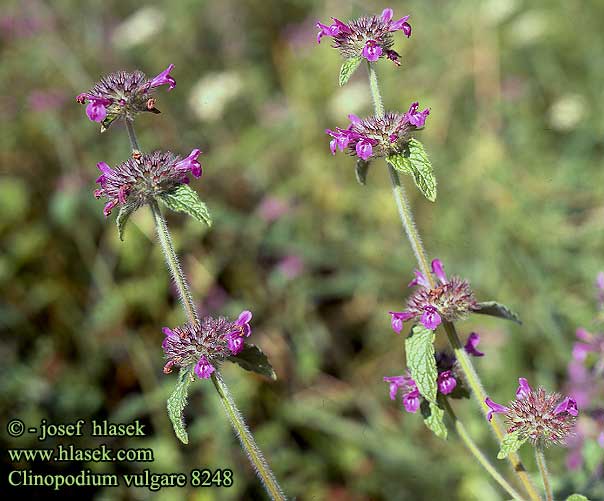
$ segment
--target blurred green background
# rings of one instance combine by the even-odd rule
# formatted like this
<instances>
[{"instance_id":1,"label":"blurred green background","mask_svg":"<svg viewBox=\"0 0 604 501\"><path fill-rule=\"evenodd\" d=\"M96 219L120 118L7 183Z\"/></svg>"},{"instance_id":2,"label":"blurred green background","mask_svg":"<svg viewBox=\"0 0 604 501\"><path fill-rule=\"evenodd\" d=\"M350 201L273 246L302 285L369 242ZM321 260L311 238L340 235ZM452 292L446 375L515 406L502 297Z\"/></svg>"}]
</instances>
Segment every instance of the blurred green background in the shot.
<instances>
[{"instance_id":1,"label":"blurred green background","mask_svg":"<svg viewBox=\"0 0 604 501\"><path fill-rule=\"evenodd\" d=\"M80 499L263 499L263 494L230 429L211 384L196 382L186 415L191 441L186 447L175 438L164 407L177 376L162 374L161 326L175 326L184 320L155 241L149 211L138 210L120 243L113 216L103 218L101 202L92 197L99 160L114 165L130 155L126 131L118 124L102 135L74 99L105 73L139 68L152 77L173 62L177 89L156 94L161 115L143 114L135 124L143 149L168 149L185 154L198 145L203 151L204 176L192 184L214 213L213 229L172 214L167 217L195 296L203 313L236 315L245 307L253 311L253 339L269 356L279 377L276 383L225 365L224 377L287 493L300 500L498 500L504 497L466 453L453 433L446 443L432 436L417 416L404 413L400 402L390 402L383 376L403 373L403 339L392 333L387 311L403 306L415 260L404 239L382 162L373 163L366 188L356 184L353 161L343 154L331 157L324 129L345 125L347 113L368 114L371 109L365 72L362 68L343 89L336 86L341 59L326 39L317 47L315 23L335 16L344 20L392 6L396 18L411 13L412 37L395 36L402 67L381 61L378 67L386 109L405 111L413 99L432 109L422 138L435 166L440 195L433 205L411 188L413 206L428 252L443 259L448 272L469 278L479 299L497 299L515 309L525 321L521 327L481 316L459 325L462 334L479 331L486 356L476 364L493 399L504 402L513 396L518 375L554 390L562 388L576 326L589 324L594 312L593 278L603 266L604 196L604 64L604 3L520 0L371 2L291 0L155 1L144 4L132 1L5 1L0 16L0 123L0 289L1 364L0 407L2 444L12 447L53 446L60 442L95 448L101 440L88 437L37 443L33 435L7 441L5 423L16 416L32 427L43 418L56 423L82 419L143 420L150 431L145 438L108 440L112 447L153 447L154 464L105 464L34 463L35 472L76 472L85 467L105 472L188 471L193 467L232 468L236 484L228 489L165 489L157 493L119 488L78 491ZM455 407L478 441L493 458L497 448L474 404L464 401ZM566 473L563 449L547 453L560 494L584 488L588 475ZM530 471L536 471L528 449L524 458ZM11 467L3 450L2 471Z\"/></svg>"}]
</instances>

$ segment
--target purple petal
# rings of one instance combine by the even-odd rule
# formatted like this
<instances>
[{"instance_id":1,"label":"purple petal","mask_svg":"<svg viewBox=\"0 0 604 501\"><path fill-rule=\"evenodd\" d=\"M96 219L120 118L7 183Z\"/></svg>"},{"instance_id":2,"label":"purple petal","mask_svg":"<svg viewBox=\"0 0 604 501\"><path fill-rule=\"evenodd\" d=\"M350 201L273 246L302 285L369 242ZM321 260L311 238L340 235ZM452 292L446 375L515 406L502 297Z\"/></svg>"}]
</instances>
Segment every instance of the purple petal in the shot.
<instances>
[{"instance_id":1,"label":"purple petal","mask_svg":"<svg viewBox=\"0 0 604 501\"><path fill-rule=\"evenodd\" d=\"M407 21L410 16L404 16L404 17L390 24L389 31L393 32L396 31L401 30L408 39L411 35L412 30L410 25Z\"/></svg>"},{"instance_id":2,"label":"purple petal","mask_svg":"<svg viewBox=\"0 0 604 501\"><path fill-rule=\"evenodd\" d=\"M585 361L589 352L596 351L595 348L588 344L584 343L576 342L573 346L572 352L572 356L574 360L581 362Z\"/></svg>"},{"instance_id":3,"label":"purple petal","mask_svg":"<svg viewBox=\"0 0 604 501\"><path fill-rule=\"evenodd\" d=\"M396 333L400 333L402 331L404 322L414 317L414 314L406 311L400 312L392 312L392 311L388 313L391 315L391 324L392 328Z\"/></svg>"},{"instance_id":4,"label":"purple petal","mask_svg":"<svg viewBox=\"0 0 604 501\"><path fill-rule=\"evenodd\" d=\"M598 273L596 281L596 286L600 291L604 292L604 271L602 271Z\"/></svg>"},{"instance_id":5,"label":"purple petal","mask_svg":"<svg viewBox=\"0 0 604 501\"><path fill-rule=\"evenodd\" d=\"M404 376L393 376L391 377L384 377L383 380L389 383L389 394L391 400L395 400L398 389L407 385L407 378Z\"/></svg>"},{"instance_id":6,"label":"purple petal","mask_svg":"<svg viewBox=\"0 0 604 501\"><path fill-rule=\"evenodd\" d=\"M195 374L202 379L207 379L211 377L211 375L215 370L214 366L209 362L206 356L202 356L196 365L194 369Z\"/></svg>"},{"instance_id":7,"label":"purple petal","mask_svg":"<svg viewBox=\"0 0 604 501\"><path fill-rule=\"evenodd\" d=\"M240 325L247 324L252 318L252 314L249 310L245 310L240 313L236 323Z\"/></svg>"},{"instance_id":8,"label":"purple petal","mask_svg":"<svg viewBox=\"0 0 604 501\"><path fill-rule=\"evenodd\" d=\"M594 336L585 329L580 327L576 329L576 337L582 341L586 342L587 343L591 343L593 340Z\"/></svg>"},{"instance_id":9,"label":"purple petal","mask_svg":"<svg viewBox=\"0 0 604 501\"><path fill-rule=\"evenodd\" d=\"M384 9L381 15L381 18L383 22L388 23L392 20L393 16L393 11L391 8L388 8Z\"/></svg>"},{"instance_id":10,"label":"purple petal","mask_svg":"<svg viewBox=\"0 0 604 501\"><path fill-rule=\"evenodd\" d=\"M450 370L443 372L439 374L437 382L439 391L445 395L450 394L454 390L457 385L457 381Z\"/></svg>"},{"instance_id":11,"label":"purple petal","mask_svg":"<svg viewBox=\"0 0 604 501\"><path fill-rule=\"evenodd\" d=\"M424 312L421 317L421 322L426 328L430 330L434 330L441 324L442 320L439 314L435 308L431 306L426 306Z\"/></svg>"},{"instance_id":12,"label":"purple petal","mask_svg":"<svg viewBox=\"0 0 604 501\"><path fill-rule=\"evenodd\" d=\"M193 149L190 154L186 158L182 160L177 163L174 168L185 172L190 170L191 174L196 177L200 177L202 173L202 169L201 165L197 159L201 153L202 153L200 149Z\"/></svg>"},{"instance_id":13,"label":"purple petal","mask_svg":"<svg viewBox=\"0 0 604 501\"><path fill-rule=\"evenodd\" d=\"M416 413L420 406L420 396L419 391L416 389L404 395L402 399L405 410L410 413Z\"/></svg>"},{"instance_id":14,"label":"purple petal","mask_svg":"<svg viewBox=\"0 0 604 501\"><path fill-rule=\"evenodd\" d=\"M100 100L91 100L86 108L86 113L88 117L91 121L97 122L101 122L105 119L107 115L107 111L104 102Z\"/></svg>"},{"instance_id":15,"label":"purple petal","mask_svg":"<svg viewBox=\"0 0 604 501\"><path fill-rule=\"evenodd\" d=\"M487 419L489 422L492 418L493 413L506 413L509 409L506 407L502 405L498 404L493 401L488 397L487 397L484 402L484 403L492 410L487 413Z\"/></svg>"},{"instance_id":16,"label":"purple petal","mask_svg":"<svg viewBox=\"0 0 604 501\"><path fill-rule=\"evenodd\" d=\"M243 350L244 346L244 338L238 335L238 333L232 333L227 336L227 340L228 346L233 355L237 355Z\"/></svg>"},{"instance_id":17,"label":"purple petal","mask_svg":"<svg viewBox=\"0 0 604 501\"><path fill-rule=\"evenodd\" d=\"M350 34L351 30L348 25L347 25L338 19L336 18L332 18L334 22L334 25L337 26L338 30L339 30L337 34L341 33L345 33Z\"/></svg>"},{"instance_id":18,"label":"purple petal","mask_svg":"<svg viewBox=\"0 0 604 501\"><path fill-rule=\"evenodd\" d=\"M469 354L476 357L480 357L484 356L484 353L480 351L476 348L480 341L480 337L478 333L472 332L469 336L466 343L464 347L465 351Z\"/></svg>"},{"instance_id":19,"label":"purple petal","mask_svg":"<svg viewBox=\"0 0 604 501\"><path fill-rule=\"evenodd\" d=\"M415 277L408 285L408 287L417 286L415 285L420 285L426 288L430 288L430 284L426 277L419 270L415 270Z\"/></svg>"},{"instance_id":20,"label":"purple petal","mask_svg":"<svg viewBox=\"0 0 604 501\"><path fill-rule=\"evenodd\" d=\"M104 207L103 212L105 216L106 217L110 215L112 210L118 203L119 202L117 198L115 198L107 203Z\"/></svg>"},{"instance_id":21,"label":"purple petal","mask_svg":"<svg viewBox=\"0 0 604 501\"><path fill-rule=\"evenodd\" d=\"M371 142L367 139L363 139L357 143L355 149L358 156L364 160L367 160L372 155L373 149Z\"/></svg>"},{"instance_id":22,"label":"purple petal","mask_svg":"<svg viewBox=\"0 0 604 501\"><path fill-rule=\"evenodd\" d=\"M362 51L362 56L368 60L368 61L373 62L377 61L382 54L382 49L375 40L368 40L365 45Z\"/></svg>"},{"instance_id":23,"label":"purple petal","mask_svg":"<svg viewBox=\"0 0 604 501\"><path fill-rule=\"evenodd\" d=\"M361 118L354 114L350 114L349 113L348 118L352 124L358 123L362 121Z\"/></svg>"},{"instance_id":24,"label":"purple petal","mask_svg":"<svg viewBox=\"0 0 604 501\"><path fill-rule=\"evenodd\" d=\"M519 378L519 385L516 392L516 398L520 400L527 398L532 391L532 389L527 380L527 379L523 378Z\"/></svg>"},{"instance_id":25,"label":"purple petal","mask_svg":"<svg viewBox=\"0 0 604 501\"><path fill-rule=\"evenodd\" d=\"M149 88L153 88L158 87L162 85L170 85L168 90L172 90L176 85L175 79L169 74L173 70L174 66L172 63L166 69L151 80L148 84Z\"/></svg>"},{"instance_id":26,"label":"purple petal","mask_svg":"<svg viewBox=\"0 0 604 501\"><path fill-rule=\"evenodd\" d=\"M576 417L578 414L578 410L576 401L572 397L567 397L554 409L554 414L557 415L563 412L566 412L572 416Z\"/></svg>"},{"instance_id":27,"label":"purple petal","mask_svg":"<svg viewBox=\"0 0 604 501\"><path fill-rule=\"evenodd\" d=\"M438 259L434 259L431 264L431 267L433 272L441 282L441 283L445 284L447 283L447 279L442 262Z\"/></svg>"}]
</instances>

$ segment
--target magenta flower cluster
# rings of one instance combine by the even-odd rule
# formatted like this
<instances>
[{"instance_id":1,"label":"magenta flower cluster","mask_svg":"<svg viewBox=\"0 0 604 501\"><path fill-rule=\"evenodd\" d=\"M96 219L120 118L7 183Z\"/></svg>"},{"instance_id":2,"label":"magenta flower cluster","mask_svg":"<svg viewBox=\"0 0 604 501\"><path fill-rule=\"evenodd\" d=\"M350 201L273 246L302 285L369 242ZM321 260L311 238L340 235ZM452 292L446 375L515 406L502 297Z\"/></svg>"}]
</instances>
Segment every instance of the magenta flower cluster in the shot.
<instances>
[{"instance_id":1,"label":"magenta flower cluster","mask_svg":"<svg viewBox=\"0 0 604 501\"><path fill-rule=\"evenodd\" d=\"M494 413L502 414L506 417L507 433L519 432L520 437L528 440L533 444L549 445L553 444L564 445L573 432L578 414L578 408L576 400L570 396L563 397L557 393L548 393L541 387L534 391L525 378L519 378L519 385L516 392L516 398L506 406L496 403L487 397L484 403L491 409L487 414L487 419L491 420Z\"/></svg>"},{"instance_id":2,"label":"magenta flower cluster","mask_svg":"<svg viewBox=\"0 0 604 501\"><path fill-rule=\"evenodd\" d=\"M241 313L236 321L232 322L223 317L215 318L209 316L204 318L200 324L188 324L172 329L164 326L163 331L165 337L162 345L167 361L164 367L164 373L171 373L173 366L186 367L194 365L194 372L200 379L209 379L216 369L216 366L229 357L239 355L244 348L246 338L251 335L251 328L249 324L253 314L246 310Z\"/></svg>"},{"instance_id":3,"label":"magenta flower cluster","mask_svg":"<svg viewBox=\"0 0 604 501\"><path fill-rule=\"evenodd\" d=\"M88 103L86 109L86 114L91 121L102 122L109 116L112 121L117 118L124 117L131 118L139 112L148 111L159 113L155 106L155 101L152 97L153 89L168 84L168 90L172 90L177 85L174 79L170 74L175 65L171 64L165 70L150 80L140 71L129 72L123 71L116 72L103 77L90 91L80 94L76 97L76 101L82 104Z\"/></svg>"},{"instance_id":4,"label":"magenta flower cluster","mask_svg":"<svg viewBox=\"0 0 604 501\"><path fill-rule=\"evenodd\" d=\"M345 23L336 18L332 18L333 22L330 26L319 22L315 25L319 30L317 37L318 44L324 36L333 38L333 47L338 49L345 59L361 57L371 62L375 62L381 57L387 58L399 65L399 54L392 49L394 42L392 32L401 31L408 39L411 35L412 28L408 22L409 16L405 16L393 22L393 10L387 7L380 16L367 16Z\"/></svg>"},{"instance_id":5,"label":"magenta flower cluster","mask_svg":"<svg viewBox=\"0 0 604 501\"><path fill-rule=\"evenodd\" d=\"M338 128L334 130L327 129L326 133L333 138L330 143L330 151L335 155L337 148L341 151L348 149L349 154L360 158L366 161L371 157L377 158L403 152L412 136L413 132L425 126L426 119L431 111L427 108L419 112L419 103L413 102L405 114L388 112L381 116L372 116L362 119L353 114L348 115L350 123L346 129Z\"/></svg>"},{"instance_id":6,"label":"magenta flower cluster","mask_svg":"<svg viewBox=\"0 0 604 501\"><path fill-rule=\"evenodd\" d=\"M133 209L138 208L157 196L173 190L180 184L189 183L188 172L196 177L200 177L202 173L202 167L198 160L201 150L195 148L185 159L170 152L157 151L150 154L144 154L136 155L112 169L109 165L102 161L96 165L102 173L95 181L101 186L93 193L96 198L104 197L108 200L104 208L104 213L107 217L116 205L129 205Z\"/></svg>"},{"instance_id":7,"label":"magenta flower cluster","mask_svg":"<svg viewBox=\"0 0 604 501\"><path fill-rule=\"evenodd\" d=\"M432 271L440 284L433 289L427 277L417 270L415 272L415 277L408 285L409 287L420 286L408 300L406 310L398 312L393 311L389 312L391 316L391 325L394 331L398 333L402 331L404 322L411 320L418 321L427 329L434 330L441 324L443 320L452 321L463 319L469 313L478 309L476 300L468 282L457 277L453 277L449 280L446 275L441 261L436 259L431 262Z\"/></svg>"},{"instance_id":8,"label":"magenta flower cluster","mask_svg":"<svg viewBox=\"0 0 604 501\"><path fill-rule=\"evenodd\" d=\"M391 400L395 400L399 391L401 391L403 406L406 412L415 413L420 407L422 399L415 381L408 372L401 376L387 376L382 379L389 384L389 394ZM444 395L451 395L459 385L463 385L463 382L457 374L456 357L443 352L435 355L437 364L438 374L437 382L438 392ZM465 347L465 351L469 354L475 356L482 356L485 354L477 350L477 346L480 341L480 336L474 332L468 338Z\"/></svg>"}]
</instances>

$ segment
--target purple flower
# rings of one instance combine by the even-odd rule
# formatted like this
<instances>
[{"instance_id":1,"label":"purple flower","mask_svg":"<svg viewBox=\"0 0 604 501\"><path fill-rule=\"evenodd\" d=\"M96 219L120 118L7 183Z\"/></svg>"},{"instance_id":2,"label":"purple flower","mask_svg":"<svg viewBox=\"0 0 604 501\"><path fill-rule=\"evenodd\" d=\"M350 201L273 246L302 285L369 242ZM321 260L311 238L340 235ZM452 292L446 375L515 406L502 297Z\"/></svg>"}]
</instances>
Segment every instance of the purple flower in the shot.
<instances>
[{"instance_id":1,"label":"purple flower","mask_svg":"<svg viewBox=\"0 0 604 501\"><path fill-rule=\"evenodd\" d=\"M415 317L414 313L408 312L392 312L392 311L388 313L391 315L391 324L392 328L396 333L400 333L403 328L403 322Z\"/></svg>"},{"instance_id":2,"label":"purple flower","mask_svg":"<svg viewBox=\"0 0 604 501\"><path fill-rule=\"evenodd\" d=\"M421 322L427 329L434 330L441 324L442 320L436 308L430 305L424 307L424 310L421 317Z\"/></svg>"},{"instance_id":3,"label":"purple flower","mask_svg":"<svg viewBox=\"0 0 604 501\"><path fill-rule=\"evenodd\" d=\"M164 338L162 345L167 361L164 367L164 373L170 373L174 367L194 367L195 374L200 378L205 379L209 378L219 365L230 357L237 355L243 350L245 337L249 336L251 330L248 323L251 318L251 312L244 311L235 322L230 321L223 317L216 318L205 316L199 324L192 324L188 323L172 329L167 327L163 327Z\"/></svg>"},{"instance_id":4,"label":"purple flower","mask_svg":"<svg viewBox=\"0 0 604 501\"><path fill-rule=\"evenodd\" d=\"M430 113L428 109L421 112L414 111L413 107L406 114L388 112L381 116L372 116L362 119L352 114L348 116L350 122L347 128L326 129L325 133L332 137L330 144L330 153L335 154L338 149L342 151L346 150L350 154L366 160L370 157L383 157L404 152L415 131L425 125L426 116ZM368 42L367 49L370 58L373 49L380 49Z\"/></svg>"},{"instance_id":5,"label":"purple flower","mask_svg":"<svg viewBox=\"0 0 604 501\"><path fill-rule=\"evenodd\" d=\"M382 47L378 46L376 40L368 40L365 45L362 52L362 56L369 61L373 62L377 61L382 54Z\"/></svg>"},{"instance_id":6,"label":"purple flower","mask_svg":"<svg viewBox=\"0 0 604 501\"><path fill-rule=\"evenodd\" d=\"M373 149L372 145L370 140L366 139L362 139L361 141L357 142L355 148L357 155L361 158L366 161L372 155Z\"/></svg>"},{"instance_id":7,"label":"purple flower","mask_svg":"<svg viewBox=\"0 0 604 501\"><path fill-rule=\"evenodd\" d=\"M487 413L487 419L489 422L492 418L493 413L500 413L504 414L510 410L506 407L502 405L496 403L489 398L487 397L485 400L485 404L492 410Z\"/></svg>"},{"instance_id":8,"label":"purple flower","mask_svg":"<svg viewBox=\"0 0 604 501\"><path fill-rule=\"evenodd\" d=\"M529 440L533 445L540 443L547 445L552 444L563 445L573 433L578 413L576 401L570 397L562 398L558 393L547 393L542 387L534 391L525 378L519 378L519 386L516 392L516 399L509 403L508 407L493 402L490 398L485 398L485 404L491 409L487 414L487 419L491 420L493 413L500 413L505 415L508 433L518 432L521 438Z\"/></svg>"},{"instance_id":9,"label":"purple flower","mask_svg":"<svg viewBox=\"0 0 604 501\"><path fill-rule=\"evenodd\" d=\"M155 106L155 100L152 96L154 89L165 84L169 85L169 90L175 87L175 82L170 73L174 65L170 65L166 70L150 80L140 71L129 72L120 71L104 76L93 87L90 91L78 95L75 100L81 104L87 104L86 113L91 121L102 123L102 131L109 127L115 120L126 117L131 119L140 112L147 112L160 113Z\"/></svg>"},{"instance_id":10,"label":"purple flower","mask_svg":"<svg viewBox=\"0 0 604 501\"><path fill-rule=\"evenodd\" d=\"M233 325L232 331L228 333L227 338L228 345L233 355L237 355L243 350L245 338L251 336L251 328L249 324L253 314L248 310L244 310L239 316L237 320Z\"/></svg>"},{"instance_id":11,"label":"purple flower","mask_svg":"<svg viewBox=\"0 0 604 501\"><path fill-rule=\"evenodd\" d=\"M162 85L169 85L168 91L172 90L176 86L176 82L174 78L170 74L174 67L174 64L170 64L166 69L151 80L147 84L150 89L158 87Z\"/></svg>"},{"instance_id":12,"label":"purple flower","mask_svg":"<svg viewBox=\"0 0 604 501\"><path fill-rule=\"evenodd\" d=\"M484 356L484 353L480 351L476 348L480 341L480 336L476 332L472 332L469 336L464 347L465 351L469 354L476 357L480 357Z\"/></svg>"},{"instance_id":13,"label":"purple flower","mask_svg":"<svg viewBox=\"0 0 604 501\"><path fill-rule=\"evenodd\" d=\"M112 169L104 161L97 164L101 174L96 181L101 187L93 192L96 198L105 197L108 201L104 209L104 213L107 217L118 203L122 205L128 204L134 210L152 200L157 196L174 190L178 185L189 182L187 175L188 170L196 177L201 176L201 166L197 159L200 153L200 149L194 149L188 157L184 159L170 152L162 152L158 151L133 157Z\"/></svg>"},{"instance_id":14,"label":"purple flower","mask_svg":"<svg viewBox=\"0 0 604 501\"><path fill-rule=\"evenodd\" d=\"M383 380L389 383L389 394L391 400L395 400L397 394L399 390L402 390L402 400L405 410L410 413L416 413L420 406L420 394L415 382L408 374L407 375L401 376L384 377Z\"/></svg>"},{"instance_id":15,"label":"purple flower","mask_svg":"<svg viewBox=\"0 0 604 501\"><path fill-rule=\"evenodd\" d=\"M409 110L405 115L405 120L415 127L420 128L424 127L427 117L430 113L430 109L427 108L420 112L418 111L419 107L419 102L413 102L410 106Z\"/></svg>"},{"instance_id":16,"label":"purple flower","mask_svg":"<svg viewBox=\"0 0 604 501\"><path fill-rule=\"evenodd\" d=\"M289 255L282 258L279 262L276 267L279 272L286 278L289 280L291 280L297 277L304 272L304 262L300 256L296 255Z\"/></svg>"},{"instance_id":17,"label":"purple flower","mask_svg":"<svg viewBox=\"0 0 604 501\"><path fill-rule=\"evenodd\" d=\"M449 280L446 275L441 261L435 258L432 262L432 272L440 283L432 288L430 280L420 272L416 270L414 279L409 283L410 287L419 286L419 289L407 300L407 309L401 312L389 312L392 317L392 327L397 332L402 331L402 322L413 319L419 319L426 329L435 330L444 320L451 321L462 319L469 313L477 308L476 300L468 282L457 277L453 277Z\"/></svg>"},{"instance_id":18,"label":"purple flower","mask_svg":"<svg viewBox=\"0 0 604 501\"><path fill-rule=\"evenodd\" d=\"M279 219L290 211L290 206L288 202L276 197L268 196L263 198L258 207L258 213L261 219L269 223L273 222Z\"/></svg>"},{"instance_id":19,"label":"purple flower","mask_svg":"<svg viewBox=\"0 0 604 501\"><path fill-rule=\"evenodd\" d=\"M202 356L199 360L195 366L194 371L197 376L202 379L209 379L214 371L215 371L215 367L210 363L206 356Z\"/></svg>"},{"instance_id":20,"label":"purple flower","mask_svg":"<svg viewBox=\"0 0 604 501\"><path fill-rule=\"evenodd\" d=\"M393 32L401 30L406 37L411 37L411 27L407 21L409 16L404 17L392 23L393 11L389 8L384 10L380 16L367 16L345 23L333 17L334 22L328 26L319 22L315 25L319 30L316 38L319 44L323 36L333 37L333 47L339 50L342 56L346 59L362 57L371 62L375 62L381 57L385 57L393 61L398 65L398 55L392 48L394 41Z\"/></svg>"},{"instance_id":21,"label":"purple flower","mask_svg":"<svg viewBox=\"0 0 604 501\"><path fill-rule=\"evenodd\" d=\"M516 392L516 398L519 400L523 399L528 397L533 390L532 389L525 378L519 378L519 385Z\"/></svg>"},{"instance_id":22,"label":"purple flower","mask_svg":"<svg viewBox=\"0 0 604 501\"><path fill-rule=\"evenodd\" d=\"M457 382L450 369L439 374L437 381L438 389L442 394L447 395L453 392L457 385Z\"/></svg>"},{"instance_id":23,"label":"purple flower","mask_svg":"<svg viewBox=\"0 0 604 501\"><path fill-rule=\"evenodd\" d=\"M186 172L190 170L192 175L198 179L202 174L202 168L200 164L197 159L201 153L202 153L200 149L193 149L189 155L189 156L175 164L174 169L182 172Z\"/></svg>"}]
</instances>

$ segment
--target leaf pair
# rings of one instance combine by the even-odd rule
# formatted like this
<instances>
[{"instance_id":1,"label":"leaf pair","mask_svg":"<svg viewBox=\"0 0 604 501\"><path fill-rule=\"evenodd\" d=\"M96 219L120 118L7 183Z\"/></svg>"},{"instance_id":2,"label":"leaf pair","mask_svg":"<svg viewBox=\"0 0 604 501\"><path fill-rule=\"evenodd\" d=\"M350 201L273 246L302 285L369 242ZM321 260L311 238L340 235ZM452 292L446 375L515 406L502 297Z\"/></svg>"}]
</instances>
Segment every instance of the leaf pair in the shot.
<instances>
[{"instance_id":1,"label":"leaf pair","mask_svg":"<svg viewBox=\"0 0 604 501\"><path fill-rule=\"evenodd\" d=\"M208 209L206 205L199 197L196 191L185 184L181 184L172 191L160 194L158 198L162 202L170 209L176 212L183 212L191 216L198 221L206 224L211 227L212 220ZM121 208L116 220L120 240L124 240L124 232L126 223L131 215L139 206L135 204L124 204Z\"/></svg>"}]
</instances>

